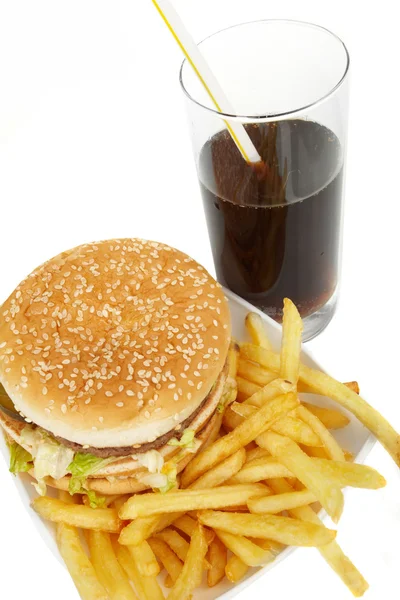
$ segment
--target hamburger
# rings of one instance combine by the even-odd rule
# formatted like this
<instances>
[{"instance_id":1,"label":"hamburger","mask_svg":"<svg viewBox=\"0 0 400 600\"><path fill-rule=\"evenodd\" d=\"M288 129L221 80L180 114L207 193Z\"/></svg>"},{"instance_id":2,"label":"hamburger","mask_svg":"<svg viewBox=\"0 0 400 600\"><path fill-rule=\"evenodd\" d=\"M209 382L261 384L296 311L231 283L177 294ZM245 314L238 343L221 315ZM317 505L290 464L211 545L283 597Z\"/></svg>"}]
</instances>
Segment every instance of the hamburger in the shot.
<instances>
[{"instance_id":1,"label":"hamburger","mask_svg":"<svg viewBox=\"0 0 400 600\"><path fill-rule=\"evenodd\" d=\"M164 244L136 239L119 239L81 245L58 255L33 271L15 290L0 308L0 423L5 432L11 455L10 471L29 473L38 492L44 495L47 485L75 493L86 493L95 506L99 495L134 492L150 488L166 491L175 485L177 475L200 449L218 434L222 407L231 394L233 383L228 376L228 361L231 330L228 304L221 287L202 266L185 254Z\"/></svg>"}]
</instances>

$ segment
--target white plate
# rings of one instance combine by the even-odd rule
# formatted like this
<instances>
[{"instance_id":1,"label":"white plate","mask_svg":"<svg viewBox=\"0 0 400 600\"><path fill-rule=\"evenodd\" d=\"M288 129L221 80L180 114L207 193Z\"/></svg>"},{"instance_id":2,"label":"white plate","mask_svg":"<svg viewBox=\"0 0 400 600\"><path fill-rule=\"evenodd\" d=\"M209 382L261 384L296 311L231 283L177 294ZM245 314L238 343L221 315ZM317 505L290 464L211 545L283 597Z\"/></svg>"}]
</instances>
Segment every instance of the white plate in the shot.
<instances>
[{"instance_id":1,"label":"white plate","mask_svg":"<svg viewBox=\"0 0 400 600\"><path fill-rule=\"evenodd\" d=\"M281 333L281 327L268 317L232 292L225 290L230 305L233 327L233 336L240 341L249 340L244 324L245 315L250 311L257 312L263 318L268 335L271 341L278 349L280 345ZM195 595L195 600L214 600L218 598L226 600L231 599L256 580L263 576L267 576L267 572L288 557L296 548L288 548L280 554L274 562L259 570L251 569L245 579L234 587L226 581L211 589L205 587L197 591ZM341 408L352 421L345 429L335 432L335 436L341 445L354 454L356 462L363 463L374 445L375 440L368 430L359 423L352 415ZM30 507L30 501L37 495L31 484L29 476L23 475L15 478L15 483L22 500L30 514L37 529L49 548L59 561L62 562L56 545L53 527L50 523L42 520ZM307 350L303 348L302 355L302 361L307 365L334 374L335 365L321 365L315 361ZM324 397L304 394L305 399L310 402L324 406L334 407L336 403ZM9 461L9 452L2 436L0 436L0 450L8 464ZM325 518L325 514L321 511L321 516Z\"/></svg>"}]
</instances>

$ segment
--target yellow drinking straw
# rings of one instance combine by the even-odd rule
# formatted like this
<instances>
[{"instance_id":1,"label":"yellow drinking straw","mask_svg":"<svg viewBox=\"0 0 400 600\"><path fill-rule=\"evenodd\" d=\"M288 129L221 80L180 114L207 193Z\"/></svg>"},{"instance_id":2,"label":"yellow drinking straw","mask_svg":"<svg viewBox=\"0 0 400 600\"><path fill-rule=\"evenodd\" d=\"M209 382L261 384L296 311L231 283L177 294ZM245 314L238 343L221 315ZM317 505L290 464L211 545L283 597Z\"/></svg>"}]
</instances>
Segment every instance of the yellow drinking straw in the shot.
<instances>
[{"instance_id":1,"label":"yellow drinking straw","mask_svg":"<svg viewBox=\"0 0 400 600\"><path fill-rule=\"evenodd\" d=\"M235 112L213 73L205 60L200 50L185 27L177 12L171 4L169 0L151 0L178 44L212 101L218 111L227 114L235 114ZM229 122L225 119L224 121L229 132L246 162L251 163L262 163L262 160L245 129L241 123L233 121Z\"/></svg>"}]
</instances>

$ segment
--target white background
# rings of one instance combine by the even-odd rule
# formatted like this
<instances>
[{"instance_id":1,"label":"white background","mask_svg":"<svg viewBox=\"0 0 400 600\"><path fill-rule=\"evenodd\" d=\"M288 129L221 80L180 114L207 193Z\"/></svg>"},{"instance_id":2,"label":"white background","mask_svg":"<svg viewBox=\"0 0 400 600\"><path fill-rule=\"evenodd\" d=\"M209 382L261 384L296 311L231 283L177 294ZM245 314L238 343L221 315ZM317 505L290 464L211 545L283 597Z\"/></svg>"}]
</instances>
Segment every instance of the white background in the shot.
<instances>
[{"instance_id":1,"label":"white background","mask_svg":"<svg viewBox=\"0 0 400 600\"><path fill-rule=\"evenodd\" d=\"M0 0L0 254L1 260L0 301L8 295L21 278L42 261L67 247L94 239L122 236L140 236L164 241L182 249L213 270L177 74L182 57L149 0ZM400 428L399 388L398 384L400 321L398 316L399 198L398 190L400 122L398 118L398 77L399 33L394 0L376 2L301 0L270 2L263 0L177 0L173 1L197 40L224 26L246 20L282 17L313 21L333 30L346 41L352 57L352 90L349 141L343 275L340 307L330 327L308 346L323 364L333 365L338 379L358 379L367 398ZM388 487L378 492L350 491L339 530L339 542L371 583L368 600L397 598L400 525L400 479L397 470L378 446L367 460L388 478ZM0 464L0 521L1 597L71 600L77 596L68 575L46 549L22 507L5 464ZM244 600L293 594L300 600L346 600L350 595L314 550L300 550L239 597Z\"/></svg>"}]
</instances>

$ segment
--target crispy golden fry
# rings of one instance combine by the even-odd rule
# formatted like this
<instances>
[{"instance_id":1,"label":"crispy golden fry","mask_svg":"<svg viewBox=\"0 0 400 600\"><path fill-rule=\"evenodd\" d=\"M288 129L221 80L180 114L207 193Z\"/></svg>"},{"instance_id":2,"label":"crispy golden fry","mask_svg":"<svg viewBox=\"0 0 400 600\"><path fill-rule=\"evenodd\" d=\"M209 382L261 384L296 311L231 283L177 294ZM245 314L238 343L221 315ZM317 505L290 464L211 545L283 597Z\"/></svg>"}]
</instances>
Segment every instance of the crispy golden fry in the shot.
<instances>
[{"instance_id":1,"label":"crispy golden fry","mask_svg":"<svg viewBox=\"0 0 400 600\"><path fill-rule=\"evenodd\" d=\"M338 429L346 427L350 421L348 417L339 411L323 407L318 406L302 401L301 404L306 408L313 414L324 424L327 429Z\"/></svg>"},{"instance_id":2,"label":"crispy golden fry","mask_svg":"<svg viewBox=\"0 0 400 600\"><path fill-rule=\"evenodd\" d=\"M253 343L257 345L265 348L271 350L273 349L271 344L266 333L265 326L261 317L256 313L248 313L245 319L245 324Z\"/></svg>"},{"instance_id":3,"label":"crispy golden fry","mask_svg":"<svg viewBox=\"0 0 400 600\"><path fill-rule=\"evenodd\" d=\"M257 458L246 464L243 467L238 473L229 480L229 484L250 483L259 482L274 477L288 477L293 476L292 472L285 466L278 461L275 457L269 456L265 456L263 457Z\"/></svg>"},{"instance_id":4,"label":"crispy golden fry","mask_svg":"<svg viewBox=\"0 0 400 600\"><path fill-rule=\"evenodd\" d=\"M286 382L276 380L267 386L260 391L270 400L256 412L233 431L216 441L204 451L194 457L184 471L181 480L182 487L187 487L194 481L214 466L252 441L263 431L267 429L279 418L283 416L298 406L298 399L296 395L291 393L280 396L278 394L284 392L288 389L291 389L291 385Z\"/></svg>"},{"instance_id":5,"label":"crispy golden fry","mask_svg":"<svg viewBox=\"0 0 400 600\"><path fill-rule=\"evenodd\" d=\"M263 448L256 446L257 447L249 451L246 451L246 464L256 459L263 458L271 455L270 454L269 452Z\"/></svg>"},{"instance_id":6,"label":"crispy golden fry","mask_svg":"<svg viewBox=\"0 0 400 600\"><path fill-rule=\"evenodd\" d=\"M268 551L274 554L275 558L285 547L284 545L273 540L270 540L258 538L248 538L254 543L259 546L263 549Z\"/></svg>"},{"instance_id":7,"label":"crispy golden fry","mask_svg":"<svg viewBox=\"0 0 400 600\"><path fill-rule=\"evenodd\" d=\"M147 541L142 541L141 543L135 546L126 546L127 550L135 562L140 575L145 576L155 576L159 574L160 570L159 564L150 546Z\"/></svg>"},{"instance_id":8,"label":"crispy golden fry","mask_svg":"<svg viewBox=\"0 0 400 600\"><path fill-rule=\"evenodd\" d=\"M203 527L199 524L191 538L190 546L186 560L180 574L168 596L168 600L186 600L197 587L201 584L203 571L203 565L208 548L203 531Z\"/></svg>"},{"instance_id":9,"label":"crispy golden fry","mask_svg":"<svg viewBox=\"0 0 400 600\"><path fill-rule=\"evenodd\" d=\"M348 486L369 489L378 489L386 486L386 480L381 474L374 469L368 466L349 462L339 462L326 459L313 458L312 461L315 466L320 471L322 476L330 479L337 485L341 487Z\"/></svg>"},{"instance_id":10,"label":"crispy golden fry","mask_svg":"<svg viewBox=\"0 0 400 600\"><path fill-rule=\"evenodd\" d=\"M227 486L221 486L216 488L205 490L177 490L172 494L167 494L151 493L132 496L119 512L122 519L134 519L145 515L160 514L182 511L184 512L209 508L220 508L247 503L248 498L259 495L263 495L269 492L262 484L245 484L247 485Z\"/></svg>"},{"instance_id":11,"label":"crispy golden fry","mask_svg":"<svg viewBox=\"0 0 400 600\"><path fill-rule=\"evenodd\" d=\"M309 386L317 393L328 397L336 401L356 416L362 424L370 430L382 444L396 463L400 467L400 436L382 415L351 389L326 374L301 364L300 369L300 380ZM273 370L278 370L280 363L279 355L259 347L249 344L245 344L240 348L245 357Z\"/></svg>"},{"instance_id":12,"label":"crispy golden fry","mask_svg":"<svg viewBox=\"0 0 400 600\"><path fill-rule=\"evenodd\" d=\"M235 383L237 374L238 364L240 349L239 345L236 342L232 341L229 348L228 355L228 377L231 378Z\"/></svg>"},{"instance_id":13,"label":"crispy golden fry","mask_svg":"<svg viewBox=\"0 0 400 600\"><path fill-rule=\"evenodd\" d=\"M241 469L246 459L246 452L244 448L240 448L237 452L233 454L207 472L189 486L190 489L207 489L219 486L229 479Z\"/></svg>"},{"instance_id":14,"label":"crispy golden fry","mask_svg":"<svg viewBox=\"0 0 400 600\"><path fill-rule=\"evenodd\" d=\"M248 507L251 513L266 514L276 514L286 510L300 506L308 505L316 501L314 494L308 490L304 490L300 491L297 491L285 494L277 494L269 496L265 498L258 499L248 499ZM262 499L262 503L258 501Z\"/></svg>"},{"instance_id":15,"label":"crispy golden fry","mask_svg":"<svg viewBox=\"0 0 400 600\"><path fill-rule=\"evenodd\" d=\"M312 525L308 523L304 523L296 519L273 515L260 515L241 513L231 513L216 511L205 511L199 513L199 521L204 524L215 529L220 529L236 535L269 539L277 541L285 545L300 546L318 546L326 544L333 540L337 533L322 526Z\"/></svg>"},{"instance_id":16,"label":"crispy golden fry","mask_svg":"<svg viewBox=\"0 0 400 600\"><path fill-rule=\"evenodd\" d=\"M338 461L345 461L345 456L340 446L322 422L304 406L299 406L296 410L296 415L306 423L315 433L322 443L326 450L330 459ZM311 446L315 446L315 444L310 444Z\"/></svg>"},{"instance_id":17,"label":"crispy golden fry","mask_svg":"<svg viewBox=\"0 0 400 600\"><path fill-rule=\"evenodd\" d=\"M260 390L262 386L256 384L242 377L237 376L237 389L238 391L237 396L240 403Z\"/></svg>"},{"instance_id":18,"label":"crispy golden fry","mask_svg":"<svg viewBox=\"0 0 400 600\"><path fill-rule=\"evenodd\" d=\"M102 509L95 509L82 505L68 504L57 499L46 497L38 497L33 500L32 505L33 509L42 517L48 520L59 523L62 522L72 526L79 527L86 529L93 529L113 533L117 533L121 530L122 524L115 510L110 508Z\"/></svg>"},{"instance_id":19,"label":"crispy golden fry","mask_svg":"<svg viewBox=\"0 0 400 600\"><path fill-rule=\"evenodd\" d=\"M271 552L264 550L245 537L240 535L236 535L219 529L214 529L217 536L230 551L237 556L247 565L251 567L261 566L273 561L275 557Z\"/></svg>"},{"instance_id":20,"label":"crispy golden fry","mask_svg":"<svg viewBox=\"0 0 400 600\"><path fill-rule=\"evenodd\" d=\"M186 514L184 514L177 519L173 522L173 526L181 531L191 538L195 530L197 525L197 521L193 518ZM204 528L204 534L208 545L210 545L215 538L215 535L213 531L207 528Z\"/></svg>"},{"instance_id":21,"label":"crispy golden fry","mask_svg":"<svg viewBox=\"0 0 400 600\"><path fill-rule=\"evenodd\" d=\"M356 597L362 596L368 588L368 584L347 556L346 557L336 541L332 541L326 545L319 546L318 550L331 567L338 575ZM289 510L291 517L318 525L322 524L319 518L311 508L305 506ZM277 494L288 493L294 489L283 479L275 479L271 481L271 486Z\"/></svg>"},{"instance_id":22,"label":"crispy golden fry","mask_svg":"<svg viewBox=\"0 0 400 600\"><path fill-rule=\"evenodd\" d=\"M173 583L177 580L182 569L183 563L163 540L156 538L150 538L148 541L151 548L158 559L162 564L167 571L171 578Z\"/></svg>"},{"instance_id":23,"label":"crispy golden fry","mask_svg":"<svg viewBox=\"0 0 400 600\"><path fill-rule=\"evenodd\" d=\"M232 583L236 583L242 579L245 576L249 569L249 567L242 562L237 556L233 555L228 559L225 569L225 574L228 580Z\"/></svg>"},{"instance_id":24,"label":"crispy golden fry","mask_svg":"<svg viewBox=\"0 0 400 600\"><path fill-rule=\"evenodd\" d=\"M293 416L288 415L276 421L271 427L271 430L282 435L286 435L298 443L313 446L317 446L321 443L318 435L313 430L310 425L306 423L302 420ZM224 416L224 422L229 426L235 422L235 427L246 418L252 415L258 409L254 406L246 403L233 402L231 406L227 410ZM240 420L230 417L231 410L242 417Z\"/></svg>"},{"instance_id":25,"label":"crispy golden fry","mask_svg":"<svg viewBox=\"0 0 400 600\"><path fill-rule=\"evenodd\" d=\"M275 370L269 370L262 367L253 363L240 356L238 364L238 376L249 381L254 384L263 387L275 380L279 376Z\"/></svg>"},{"instance_id":26,"label":"crispy golden fry","mask_svg":"<svg viewBox=\"0 0 400 600\"><path fill-rule=\"evenodd\" d=\"M293 302L285 297L284 302L282 328L282 340L280 358L280 377L288 380L297 385L299 375L301 344L301 338L303 327L302 321L299 313Z\"/></svg>"},{"instance_id":27,"label":"crispy golden fry","mask_svg":"<svg viewBox=\"0 0 400 600\"><path fill-rule=\"evenodd\" d=\"M325 509L334 522L338 522L342 512L344 503L343 494L339 486L335 484L328 478L323 476L320 470L315 467L313 460L304 453L298 445L287 437L281 436L272 432L265 432L256 439L257 443L262 447L264 447L293 473L308 489L314 493L315 497Z\"/></svg>"},{"instance_id":28,"label":"crispy golden fry","mask_svg":"<svg viewBox=\"0 0 400 600\"><path fill-rule=\"evenodd\" d=\"M348 382L342 383L351 390L358 394L360 394L360 390L359 385L357 381L350 381L352 382ZM310 388L309 386L305 384L300 381L298 385L298 391L301 393L316 393L314 389Z\"/></svg>"},{"instance_id":29,"label":"crispy golden fry","mask_svg":"<svg viewBox=\"0 0 400 600\"><path fill-rule=\"evenodd\" d=\"M171 525L175 519L179 517L182 513L178 513L174 514L170 514L161 516L159 515L155 515L148 517L141 517L136 519L124 528L122 530L119 539L119 543L125 545L136 545L147 539L152 535Z\"/></svg>"},{"instance_id":30,"label":"crispy golden fry","mask_svg":"<svg viewBox=\"0 0 400 600\"><path fill-rule=\"evenodd\" d=\"M88 544L91 557L97 576L102 584L106 589L113 600L138 600L130 584L127 576L117 559L109 536L106 532L89 530L88 535ZM98 511L90 509L94 512Z\"/></svg>"},{"instance_id":31,"label":"crispy golden fry","mask_svg":"<svg viewBox=\"0 0 400 600\"><path fill-rule=\"evenodd\" d=\"M208 587L213 587L219 583L224 578L227 561L227 550L224 544L216 537L209 546L207 556L207 560L210 565L210 568L207 572L207 581Z\"/></svg>"},{"instance_id":32,"label":"crispy golden fry","mask_svg":"<svg viewBox=\"0 0 400 600\"><path fill-rule=\"evenodd\" d=\"M68 570L77 588L82 600L108 600L108 595L105 589L98 579L94 568L86 554L82 546L77 529L63 523L58 523L56 531L57 543L60 553L66 564Z\"/></svg>"},{"instance_id":33,"label":"crispy golden fry","mask_svg":"<svg viewBox=\"0 0 400 600\"><path fill-rule=\"evenodd\" d=\"M127 547L119 545L118 544L116 552L117 559L120 565L124 570L131 582L133 583L140 600L164 600L164 596L155 576L145 576L140 573L137 563L129 552Z\"/></svg>"},{"instance_id":34,"label":"crispy golden fry","mask_svg":"<svg viewBox=\"0 0 400 600\"><path fill-rule=\"evenodd\" d=\"M328 454L325 448L323 447L302 446L302 448L307 455L311 457L328 459Z\"/></svg>"},{"instance_id":35,"label":"crispy golden fry","mask_svg":"<svg viewBox=\"0 0 400 600\"><path fill-rule=\"evenodd\" d=\"M112 506L117 512L118 513L120 509L130 497L129 493L125 495L121 495L119 496L113 501Z\"/></svg>"},{"instance_id":36,"label":"crispy golden fry","mask_svg":"<svg viewBox=\"0 0 400 600\"><path fill-rule=\"evenodd\" d=\"M154 536L164 541L173 550L180 560L185 561L189 548L189 544L178 532L171 528L166 528Z\"/></svg>"}]
</instances>

